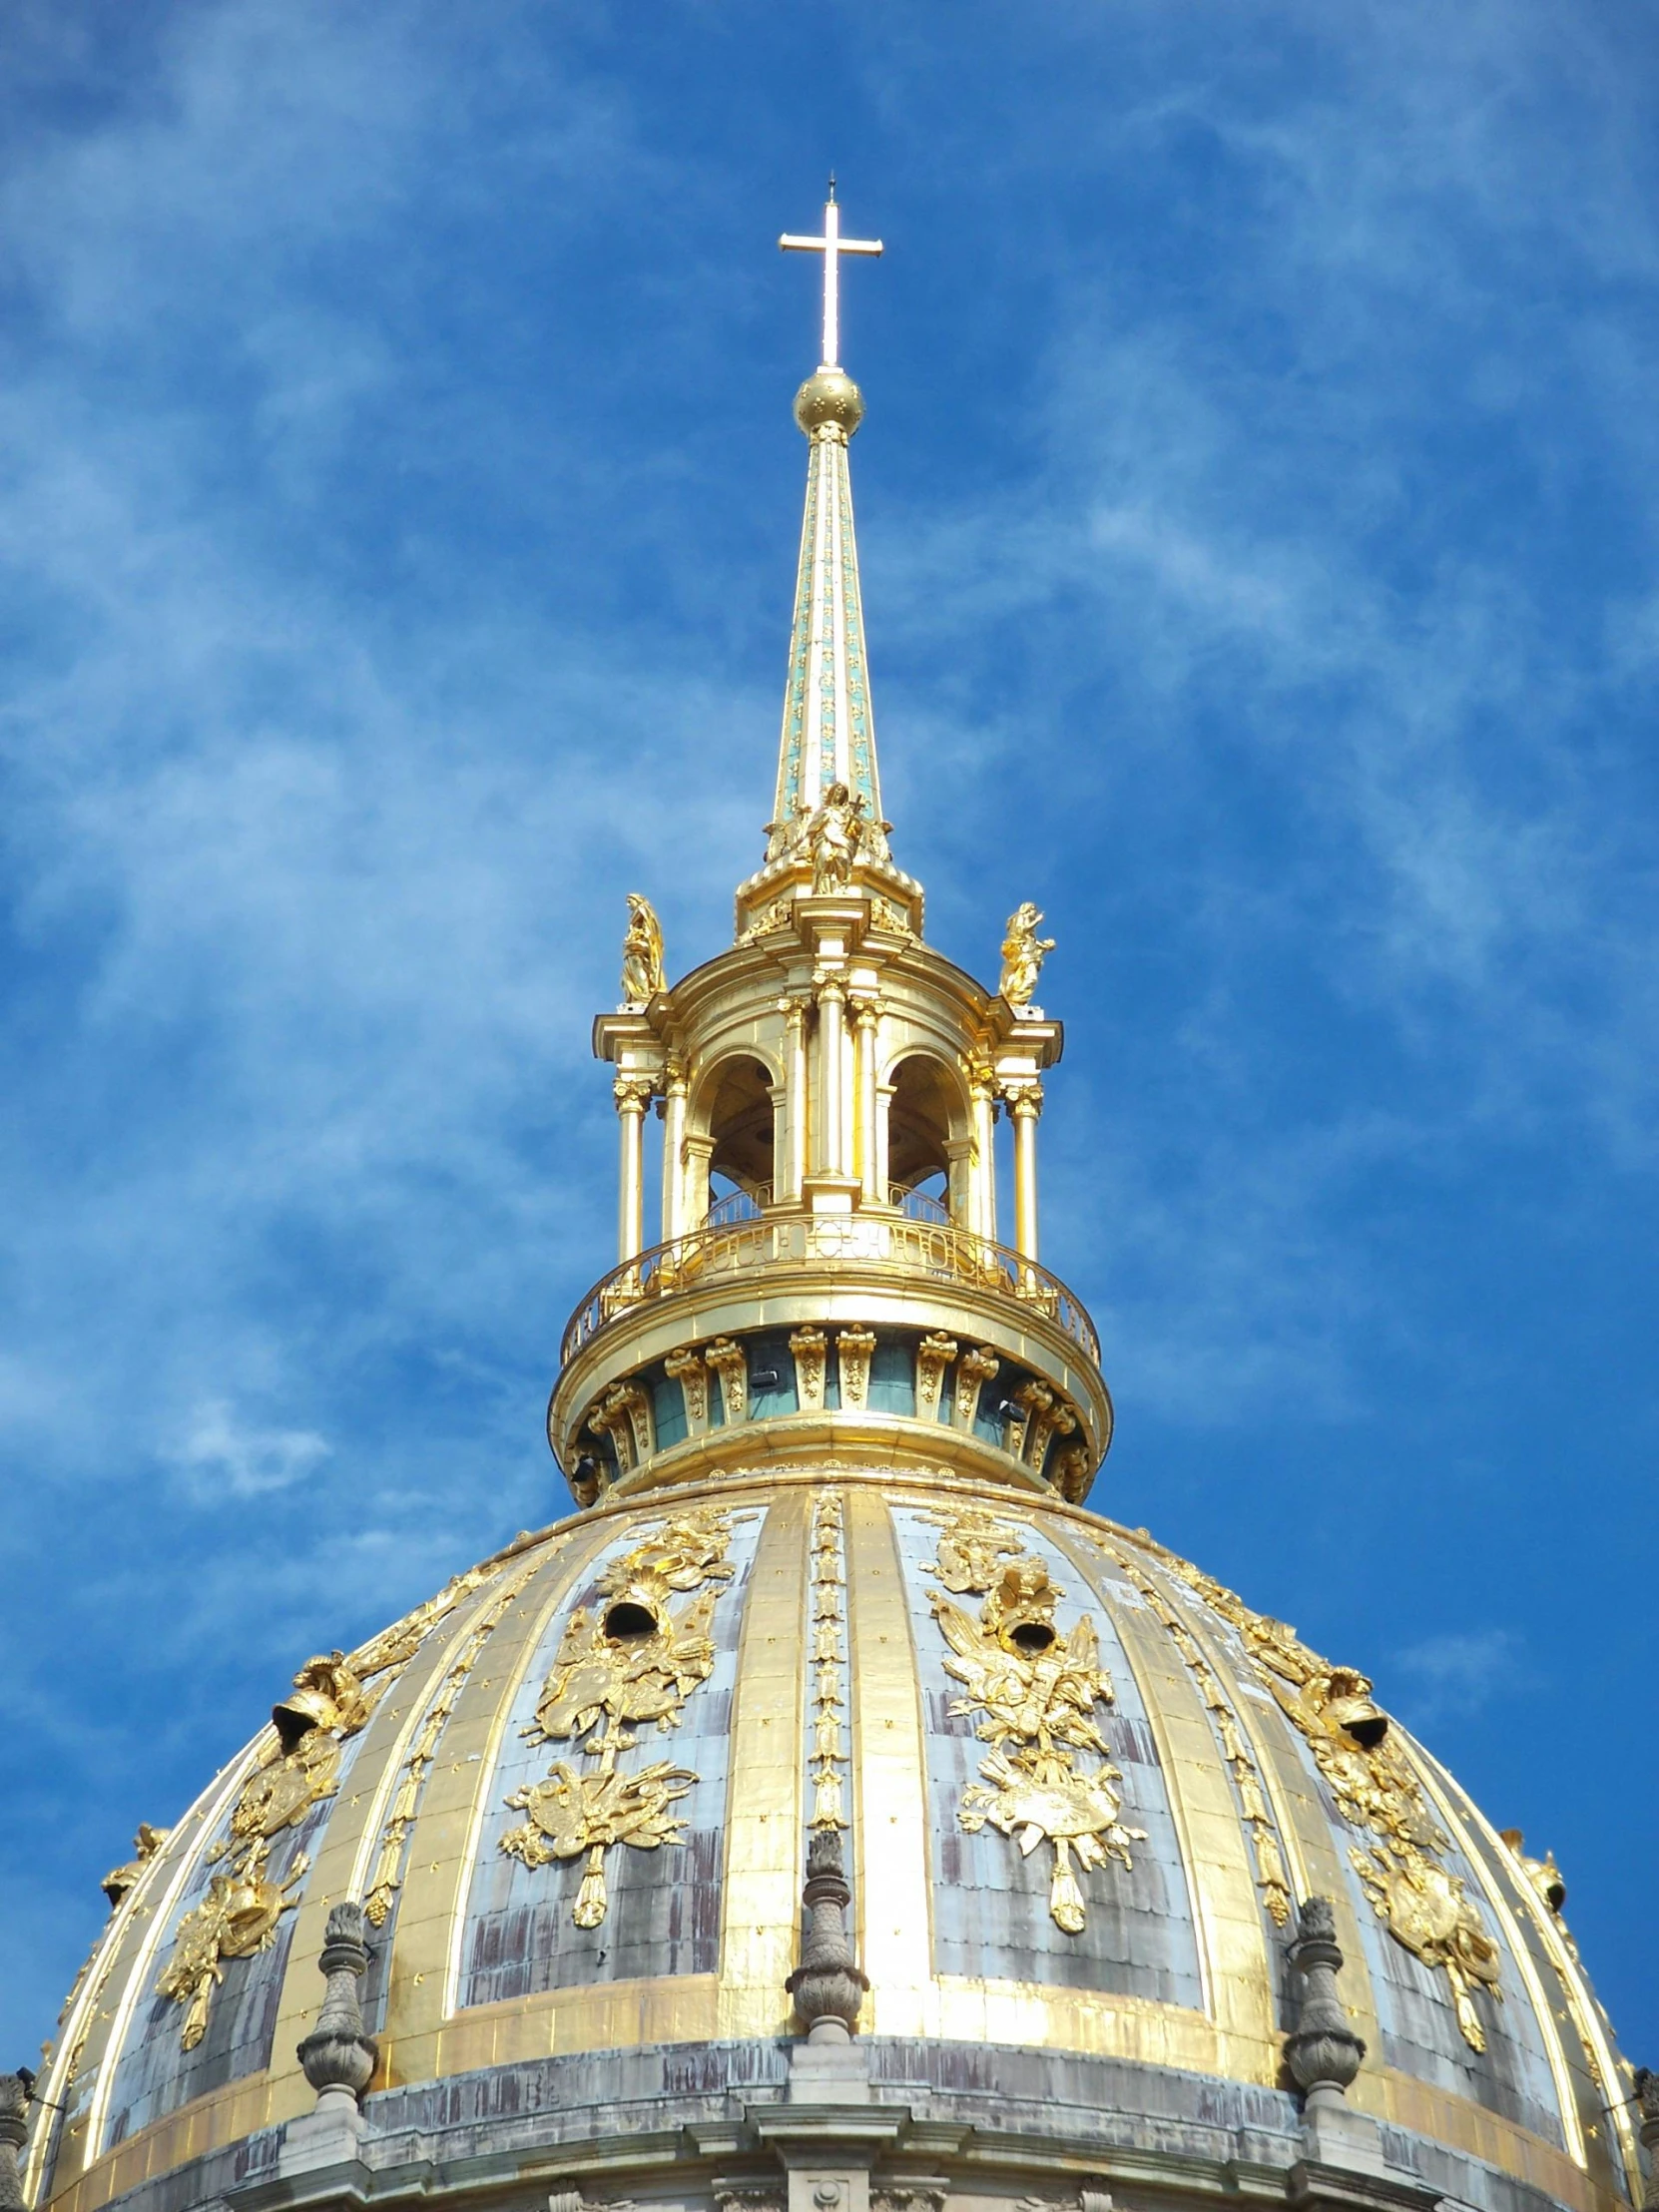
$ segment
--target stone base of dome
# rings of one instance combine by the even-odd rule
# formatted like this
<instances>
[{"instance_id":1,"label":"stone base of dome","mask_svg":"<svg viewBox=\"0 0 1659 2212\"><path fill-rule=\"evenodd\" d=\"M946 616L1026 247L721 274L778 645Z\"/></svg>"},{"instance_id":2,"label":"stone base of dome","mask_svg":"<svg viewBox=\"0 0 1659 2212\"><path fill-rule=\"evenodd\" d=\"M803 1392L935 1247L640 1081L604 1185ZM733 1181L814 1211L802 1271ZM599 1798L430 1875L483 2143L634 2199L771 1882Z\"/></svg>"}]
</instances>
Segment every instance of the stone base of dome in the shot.
<instances>
[{"instance_id":1,"label":"stone base of dome","mask_svg":"<svg viewBox=\"0 0 1659 2212\"><path fill-rule=\"evenodd\" d=\"M803 2212L1122 2212L1220 2205L1349 2208L1349 2212L1431 2212L1449 2199L1476 2212L1540 2212L1550 2204L1613 2208L1590 2184L1560 2195L1358 2112L1305 2115L1287 2092L1109 2058L979 2043L867 2036L844 2048L860 2079L804 2102L803 2044L764 2039L556 2056L371 2094L330 2165L311 2114L146 2183L113 2200L125 2212L189 2212L206 2203L256 2212L328 2203L399 2205L454 2195L476 2206L552 2207L575 2212L793 2212L791 2175L810 2179ZM817 2191L845 2183L832 2207Z\"/></svg>"}]
</instances>

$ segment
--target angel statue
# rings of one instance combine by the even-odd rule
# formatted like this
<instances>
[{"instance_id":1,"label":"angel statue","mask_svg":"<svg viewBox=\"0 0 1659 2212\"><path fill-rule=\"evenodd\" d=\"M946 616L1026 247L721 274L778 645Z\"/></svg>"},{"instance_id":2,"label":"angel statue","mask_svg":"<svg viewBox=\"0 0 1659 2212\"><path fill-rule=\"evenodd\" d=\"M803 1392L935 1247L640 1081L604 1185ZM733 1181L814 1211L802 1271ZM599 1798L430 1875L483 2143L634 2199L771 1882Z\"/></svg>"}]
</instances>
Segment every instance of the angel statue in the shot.
<instances>
[{"instance_id":1,"label":"angel statue","mask_svg":"<svg viewBox=\"0 0 1659 2212\"><path fill-rule=\"evenodd\" d=\"M832 892L846 887L863 838L864 825L861 818L861 798L855 800L844 783L832 782L807 826L806 837L814 866L814 892Z\"/></svg>"},{"instance_id":2,"label":"angel statue","mask_svg":"<svg viewBox=\"0 0 1659 2212\"><path fill-rule=\"evenodd\" d=\"M1026 1007L1031 1003L1045 954L1054 948L1055 940L1038 938L1037 929L1044 917L1033 901L1020 904L1008 920L1002 947L1002 968L999 993L1011 1006Z\"/></svg>"},{"instance_id":3,"label":"angel statue","mask_svg":"<svg viewBox=\"0 0 1659 2212\"><path fill-rule=\"evenodd\" d=\"M622 983L623 1011L645 1007L665 985L663 932L653 906L642 894L630 893L628 899L630 917L623 944Z\"/></svg>"}]
</instances>

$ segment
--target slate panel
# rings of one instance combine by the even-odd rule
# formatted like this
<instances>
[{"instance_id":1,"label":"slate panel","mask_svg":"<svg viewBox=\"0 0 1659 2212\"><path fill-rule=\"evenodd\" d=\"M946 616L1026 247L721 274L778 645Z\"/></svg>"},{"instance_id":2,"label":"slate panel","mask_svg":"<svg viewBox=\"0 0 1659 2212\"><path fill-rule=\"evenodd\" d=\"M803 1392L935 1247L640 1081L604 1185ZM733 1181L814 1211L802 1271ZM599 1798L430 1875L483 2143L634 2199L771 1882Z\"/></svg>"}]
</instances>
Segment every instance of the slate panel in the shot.
<instances>
[{"instance_id":1,"label":"slate panel","mask_svg":"<svg viewBox=\"0 0 1659 2212\"><path fill-rule=\"evenodd\" d=\"M935 1971L1095 1990L1200 2008L1202 1997L1196 1936L1164 1781L1140 1692L1110 1615L1084 1587L1073 1565L1015 1515L1028 1551L1044 1560L1063 1595L1054 1619L1063 1636L1086 1610L1096 1625L1101 1661L1115 1684L1115 1705L1095 1710L1113 1763L1121 1772L1122 1825L1148 1831L1146 1842L1131 1844L1132 1868L1114 1859L1096 1871L1076 1870L1088 1909L1085 1930L1071 1936L1057 1927L1048 1911L1052 1848L1044 1841L1027 1857L996 1829L964 1832L956 1816L964 1786L975 1781L989 1747L976 1736L974 1719L948 1711L962 1691L942 1665L948 1648L930 1609L930 1593L941 1586L923 1567L935 1557L938 1530L915 1509L894 1507L893 1517L904 1567L921 1685L933 1854ZM975 1614L982 1599L966 1596L956 1601Z\"/></svg>"},{"instance_id":2,"label":"slate panel","mask_svg":"<svg viewBox=\"0 0 1659 2212\"><path fill-rule=\"evenodd\" d=\"M718 1964L730 1730L739 1635L762 1514L757 1509L736 1519L729 1556L737 1572L718 1595L714 1614L715 1672L689 1694L680 1723L667 1734L650 1725L632 1729L637 1744L618 1758L623 1773L667 1759L699 1777L674 1809L684 1825L687 1843L649 1851L616 1845L605 1854L609 1912L597 1930L577 1929L571 1917L585 1867L581 1857L531 1869L500 1851L500 1839L526 1817L505 1805L506 1796L542 1778L556 1759L587 1773L593 1765L567 1745L527 1740L544 1678L552 1665L572 1609L600 1603L599 1581L609 1563L639 1541L645 1523L634 1520L621 1530L551 1622L519 1686L501 1741L467 1901L459 2004L466 2007L577 1984L715 1971Z\"/></svg>"},{"instance_id":3,"label":"slate panel","mask_svg":"<svg viewBox=\"0 0 1659 2212\"><path fill-rule=\"evenodd\" d=\"M169 1960L178 1924L207 1894L213 1875L230 1865L210 1866L203 1851L173 1912L150 1968L150 1994L138 2004L114 2074L104 2146L110 2148L194 2098L265 2068L271 2059L277 2007L297 1912L282 1915L272 1947L251 1957L223 1960L224 1980L214 1992L205 2037L192 2051L183 2050L180 2037L189 2005L157 1994L154 1984ZM301 1822L273 1842L267 1879L283 1884L302 1853L313 1862L331 1809L341 1798L364 1737L359 1732L342 1744L339 1789L335 1796L311 1807ZM290 1893L297 1907L306 1887L304 1880ZM223 1821L210 1843L225 1832Z\"/></svg>"}]
</instances>

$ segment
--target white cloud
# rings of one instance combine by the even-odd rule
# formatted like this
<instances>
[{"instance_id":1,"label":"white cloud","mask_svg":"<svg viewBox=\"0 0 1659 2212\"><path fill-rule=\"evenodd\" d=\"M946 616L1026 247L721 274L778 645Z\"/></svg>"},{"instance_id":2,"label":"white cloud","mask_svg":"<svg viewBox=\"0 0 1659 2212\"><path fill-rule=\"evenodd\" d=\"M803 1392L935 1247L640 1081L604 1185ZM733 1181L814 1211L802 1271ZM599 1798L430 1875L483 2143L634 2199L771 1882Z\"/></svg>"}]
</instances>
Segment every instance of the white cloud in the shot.
<instances>
[{"instance_id":1,"label":"white cloud","mask_svg":"<svg viewBox=\"0 0 1659 2212\"><path fill-rule=\"evenodd\" d=\"M1397 1652L1393 1665L1406 1680L1396 1701L1405 1709L1415 1733L1431 1729L1445 1722L1467 1718L1484 1710L1500 1689L1525 1690L1532 1678L1520 1635L1509 1629L1489 1628L1478 1630L1452 1631L1429 1636Z\"/></svg>"},{"instance_id":2,"label":"white cloud","mask_svg":"<svg viewBox=\"0 0 1659 2212\"><path fill-rule=\"evenodd\" d=\"M285 1488L314 1474L333 1451L326 1438L313 1430L257 1427L238 1417L228 1401L216 1399L202 1402L194 1410L188 1431L170 1454L193 1497L204 1503L236 1502Z\"/></svg>"}]
</instances>

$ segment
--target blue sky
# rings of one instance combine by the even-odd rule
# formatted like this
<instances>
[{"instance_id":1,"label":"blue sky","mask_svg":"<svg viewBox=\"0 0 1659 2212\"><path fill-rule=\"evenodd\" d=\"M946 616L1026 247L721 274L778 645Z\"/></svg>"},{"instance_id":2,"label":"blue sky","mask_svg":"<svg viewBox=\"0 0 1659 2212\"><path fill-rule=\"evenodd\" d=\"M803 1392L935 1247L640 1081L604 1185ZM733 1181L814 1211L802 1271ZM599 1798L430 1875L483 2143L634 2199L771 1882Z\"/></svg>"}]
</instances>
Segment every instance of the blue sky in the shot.
<instances>
[{"instance_id":1,"label":"blue sky","mask_svg":"<svg viewBox=\"0 0 1659 2212\"><path fill-rule=\"evenodd\" d=\"M0 23L0 1454L7 1819L0 1831L0 2060L34 2050L102 1918L96 1879L250 1733L299 1659L371 1628L561 1501L539 1427L563 1317L610 1256L614 1117L587 1023L613 996L626 889L656 897L677 968L719 949L769 806L805 456L788 401L816 354L813 271L773 241L813 224L832 164L850 228L888 246L846 275L844 350L871 409L853 455L884 798L940 946L989 975L1004 914L1032 895L1059 939L1043 987L1069 1038L1043 1124L1047 1257L1100 1320L1121 1426L1094 1502L1162 1536L1376 1681L1499 1821L1560 1856L1579 1941L1633 2057L1659 2054L1651 1744L1656 1187L1659 187L1659 22L1635 4L1106 0L1045 6L310 4L310 0L24 1Z\"/></svg>"}]
</instances>

